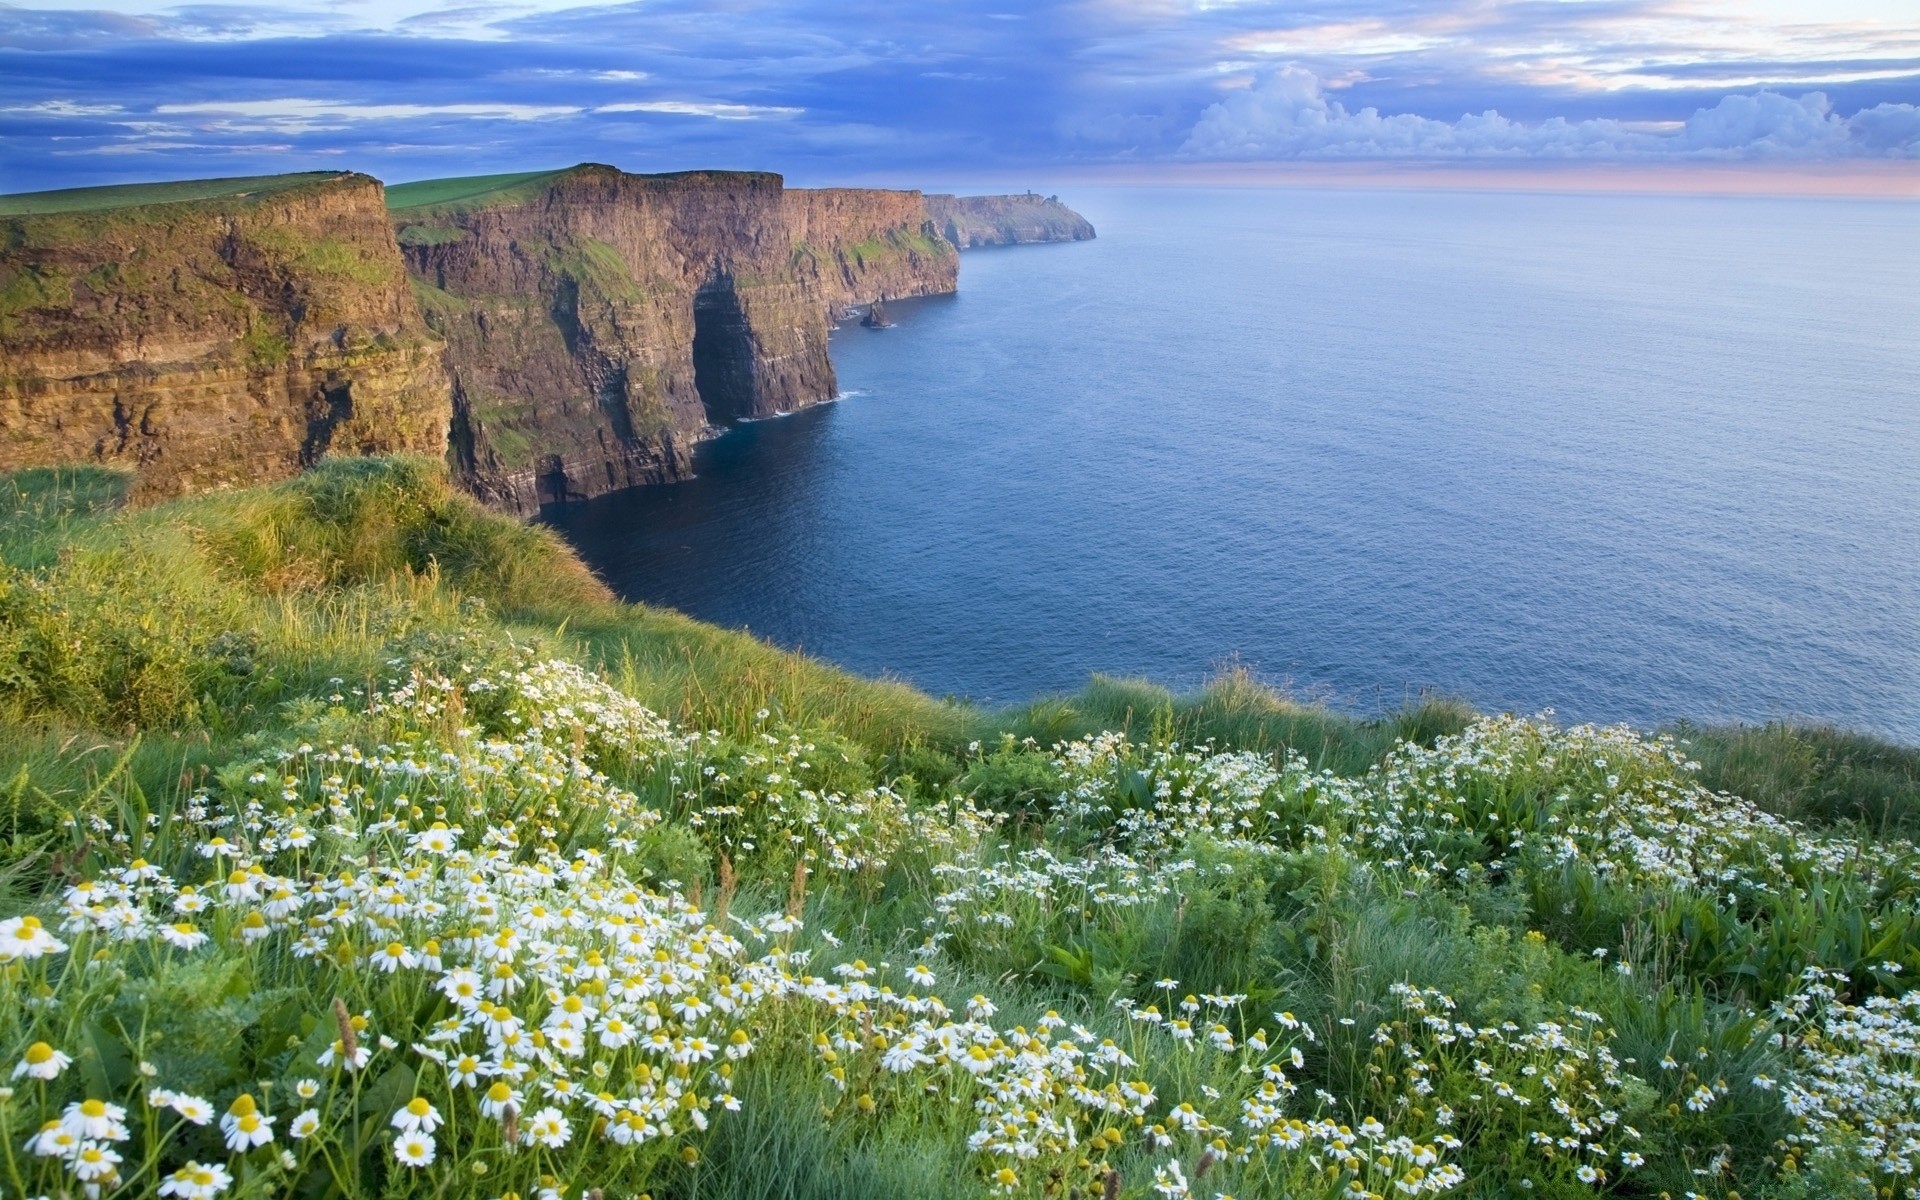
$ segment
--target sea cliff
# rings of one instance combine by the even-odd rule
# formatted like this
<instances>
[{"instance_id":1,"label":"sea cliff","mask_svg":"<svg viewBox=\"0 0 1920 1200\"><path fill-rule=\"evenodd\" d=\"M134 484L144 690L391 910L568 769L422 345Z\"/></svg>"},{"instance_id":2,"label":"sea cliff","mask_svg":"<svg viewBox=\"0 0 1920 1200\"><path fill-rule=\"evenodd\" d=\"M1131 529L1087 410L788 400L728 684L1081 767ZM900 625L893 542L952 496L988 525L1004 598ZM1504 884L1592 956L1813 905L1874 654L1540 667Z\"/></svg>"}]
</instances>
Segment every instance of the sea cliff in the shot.
<instances>
[{"instance_id":1,"label":"sea cliff","mask_svg":"<svg viewBox=\"0 0 1920 1200\"><path fill-rule=\"evenodd\" d=\"M587 164L546 176L477 181L466 195L455 180L399 187L391 194L398 237L429 324L445 339L452 390L451 453L456 472L468 489L494 505L520 511L639 484L685 477L693 444L729 422L786 413L834 397L837 386L827 347L830 323L857 305L955 290L955 249L935 230L919 193L851 189L791 190L774 174L730 172L635 175Z\"/></svg>"},{"instance_id":2,"label":"sea cliff","mask_svg":"<svg viewBox=\"0 0 1920 1200\"><path fill-rule=\"evenodd\" d=\"M943 237L961 249L1006 245L1093 240L1096 230L1086 219L1060 202L1057 196L1043 197L1029 193L1012 195L966 196L931 194L925 197L928 209Z\"/></svg>"},{"instance_id":3,"label":"sea cliff","mask_svg":"<svg viewBox=\"0 0 1920 1200\"><path fill-rule=\"evenodd\" d=\"M441 452L449 396L439 341L429 333L413 301L377 181L359 174L315 174L0 197L0 469L86 460L136 469L135 495L149 498L286 477L330 453Z\"/></svg>"},{"instance_id":4,"label":"sea cliff","mask_svg":"<svg viewBox=\"0 0 1920 1200\"><path fill-rule=\"evenodd\" d=\"M461 486L491 505L517 512L689 474L694 444L729 424L798 410L837 395L827 339L833 324L879 302L956 290L957 247L1092 237L1092 226L1050 197L957 197L878 189L788 189L775 173L705 171L641 176L587 163L564 170L383 185L359 173L312 173L0 196L0 469L82 462L131 468L138 501L287 477L331 454L445 453Z\"/></svg>"}]
</instances>

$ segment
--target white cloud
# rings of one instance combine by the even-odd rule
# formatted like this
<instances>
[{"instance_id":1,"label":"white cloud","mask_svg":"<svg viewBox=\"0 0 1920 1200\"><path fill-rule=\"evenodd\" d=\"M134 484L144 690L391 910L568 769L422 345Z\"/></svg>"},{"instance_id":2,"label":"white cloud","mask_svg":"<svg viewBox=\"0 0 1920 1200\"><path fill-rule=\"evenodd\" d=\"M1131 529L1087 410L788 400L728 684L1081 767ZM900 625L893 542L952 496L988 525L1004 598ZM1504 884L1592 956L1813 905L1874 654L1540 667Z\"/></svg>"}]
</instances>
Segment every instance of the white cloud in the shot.
<instances>
[{"instance_id":1,"label":"white cloud","mask_svg":"<svg viewBox=\"0 0 1920 1200\"><path fill-rule=\"evenodd\" d=\"M49 100L32 104L0 108L0 112L55 117L99 117L115 115L126 111L118 104L88 104L67 100Z\"/></svg>"},{"instance_id":2,"label":"white cloud","mask_svg":"<svg viewBox=\"0 0 1920 1200\"><path fill-rule=\"evenodd\" d=\"M615 103L596 107L594 113L635 113L639 112L702 117L720 120L753 120L768 117L781 117L797 115L805 112L804 107L770 106L715 102L671 101L648 101Z\"/></svg>"},{"instance_id":3,"label":"white cloud","mask_svg":"<svg viewBox=\"0 0 1920 1200\"><path fill-rule=\"evenodd\" d=\"M582 110L576 106L485 103L433 104L355 104L346 102L299 98L280 98L263 100L204 102L159 105L154 111L162 115L195 114L291 122L330 121L382 121L438 116L451 116L525 121L579 114Z\"/></svg>"},{"instance_id":4,"label":"white cloud","mask_svg":"<svg viewBox=\"0 0 1920 1200\"><path fill-rule=\"evenodd\" d=\"M1860 111L1848 120L1849 130L1855 142L1870 150L1891 156L1920 158L1920 105L1884 103L1873 108Z\"/></svg>"},{"instance_id":5,"label":"white cloud","mask_svg":"<svg viewBox=\"0 0 1920 1200\"><path fill-rule=\"evenodd\" d=\"M1677 130L1661 132L1610 120L1515 122L1492 110L1449 122L1411 114L1384 115L1372 107L1352 111L1328 96L1320 79L1306 69L1287 65L1206 108L1180 151L1186 157L1210 160L1432 158L1641 159L1659 157L1718 159L1803 159L1860 156L1920 157L1920 108L1886 103L1842 120L1821 92L1792 98L1773 92L1726 96L1714 108L1698 110Z\"/></svg>"}]
</instances>

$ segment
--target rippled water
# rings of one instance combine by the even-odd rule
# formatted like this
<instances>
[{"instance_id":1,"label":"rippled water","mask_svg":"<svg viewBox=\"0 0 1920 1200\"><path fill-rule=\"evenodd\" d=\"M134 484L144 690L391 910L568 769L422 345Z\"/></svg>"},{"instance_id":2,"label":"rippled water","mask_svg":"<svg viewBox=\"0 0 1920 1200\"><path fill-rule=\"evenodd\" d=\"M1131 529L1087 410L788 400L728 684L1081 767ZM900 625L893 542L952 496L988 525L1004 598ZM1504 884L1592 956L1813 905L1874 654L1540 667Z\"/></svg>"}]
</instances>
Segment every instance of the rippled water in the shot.
<instances>
[{"instance_id":1,"label":"rippled water","mask_svg":"<svg viewBox=\"0 0 1920 1200\"><path fill-rule=\"evenodd\" d=\"M1308 695L1370 710L1434 687L1484 705L1602 720L1816 717L1920 741L1920 205L1888 202L1383 192L1137 189L1070 194L1101 231L1095 242L969 253L958 297L888 307L896 328L835 333L842 403L733 432L703 447L696 481L608 497L548 516L620 591L938 692L1003 702L1080 685L1091 671L1143 675L1183 688L1232 663Z\"/></svg>"}]
</instances>

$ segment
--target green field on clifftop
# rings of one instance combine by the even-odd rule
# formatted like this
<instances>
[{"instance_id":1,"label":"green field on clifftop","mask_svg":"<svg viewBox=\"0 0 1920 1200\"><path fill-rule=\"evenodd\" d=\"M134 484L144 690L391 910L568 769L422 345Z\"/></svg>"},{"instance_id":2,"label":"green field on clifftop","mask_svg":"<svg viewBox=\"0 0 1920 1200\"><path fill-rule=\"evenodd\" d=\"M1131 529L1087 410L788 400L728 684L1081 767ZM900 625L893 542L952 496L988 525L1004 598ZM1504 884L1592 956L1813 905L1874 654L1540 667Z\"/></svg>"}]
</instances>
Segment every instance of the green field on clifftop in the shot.
<instances>
[{"instance_id":1,"label":"green field on clifftop","mask_svg":"<svg viewBox=\"0 0 1920 1200\"><path fill-rule=\"evenodd\" d=\"M576 168L427 180L389 186L386 191L388 208L395 211L441 207L482 207L490 204L515 203L535 196L549 183Z\"/></svg>"},{"instance_id":2,"label":"green field on clifftop","mask_svg":"<svg viewBox=\"0 0 1920 1200\"><path fill-rule=\"evenodd\" d=\"M189 180L177 182L121 185L0 195L0 216L14 216L90 212L138 206L237 198L269 194L339 177L345 172L306 172L263 176Z\"/></svg>"},{"instance_id":3,"label":"green field on clifftop","mask_svg":"<svg viewBox=\"0 0 1920 1200\"><path fill-rule=\"evenodd\" d=\"M125 476L87 467L0 475L0 1068L20 1067L0 1105L7 1194L71 1194L104 1180L111 1195L522 1197L786 1200L1472 1197L1883 1200L1911 1196L1920 1081L1920 751L1821 728L1600 729L1480 713L1440 700L1370 720L1291 702L1236 675L1184 697L1143 682L1096 678L1082 692L991 711L868 679L669 612L617 602L551 531L483 511L428 460L346 458L272 485L127 510Z\"/></svg>"}]
</instances>

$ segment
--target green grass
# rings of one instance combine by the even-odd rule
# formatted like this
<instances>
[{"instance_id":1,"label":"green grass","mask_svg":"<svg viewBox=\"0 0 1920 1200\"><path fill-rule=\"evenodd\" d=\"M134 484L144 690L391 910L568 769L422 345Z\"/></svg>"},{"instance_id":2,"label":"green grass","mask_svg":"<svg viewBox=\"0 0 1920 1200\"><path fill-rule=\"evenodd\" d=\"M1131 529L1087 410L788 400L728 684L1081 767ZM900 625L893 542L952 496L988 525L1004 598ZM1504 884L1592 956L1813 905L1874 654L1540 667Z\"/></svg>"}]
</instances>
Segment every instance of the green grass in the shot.
<instances>
[{"instance_id":1,"label":"green grass","mask_svg":"<svg viewBox=\"0 0 1920 1200\"><path fill-rule=\"evenodd\" d=\"M460 208L483 207L488 205L518 203L539 194L549 184L579 167L561 169L416 181L387 187L386 193L388 208L393 212L441 207Z\"/></svg>"},{"instance_id":2,"label":"green grass","mask_svg":"<svg viewBox=\"0 0 1920 1200\"><path fill-rule=\"evenodd\" d=\"M416 224L401 226L396 236L400 244L408 246L429 246L453 244L465 239L467 235L466 231L457 227Z\"/></svg>"},{"instance_id":3,"label":"green grass","mask_svg":"<svg viewBox=\"0 0 1920 1200\"><path fill-rule=\"evenodd\" d=\"M120 185L0 195L0 216L14 216L93 212L138 206L160 205L261 196L342 177L342 172L305 172L274 175Z\"/></svg>"},{"instance_id":4,"label":"green grass","mask_svg":"<svg viewBox=\"0 0 1920 1200\"><path fill-rule=\"evenodd\" d=\"M1715 809L1657 745L1480 718L1461 701L1425 696L1378 718L1297 702L1232 672L1187 695L1142 681L1098 676L1077 692L998 709L929 697L663 610L617 602L553 533L482 510L426 459L344 458L271 486L126 510L127 475L88 467L0 475L0 920L141 849L99 835L152 829L173 873L213 870L164 834L198 790L259 797L264 820L293 820L282 785L314 804L329 765L265 774L297 743L399 744L456 757L487 738L521 737L523 720L476 689L451 708L376 719L361 698L417 671L508 680L534 658L588 663L611 690L707 736L672 770L586 729L570 706L541 743L663 816L625 848L607 849L608 821L567 770L541 776L539 844L603 851L650 886L733 899L735 914L803 909L815 972L858 958L898 974L942 931L930 961L950 1002L979 993L1028 1030L1049 1010L1124 1044L1133 1034L1111 1000L1172 1005L1183 993L1235 995L1252 1025L1286 1010L1318 1032L1290 1077L1304 1113L1325 1088L1340 1119L1423 1129L1435 1102L1409 1091L1402 1053L1424 1054L1439 1097L1479 1124L1452 1160L1469 1170L1462 1200L1529 1194L1568 1200L1667 1193L1791 1200L1858 1195L1841 1158L1784 1150L1797 1127L1761 1078L1794 1070L1788 1048L1763 1036L1767 1005L1790 994L1808 964L1838 971L1849 999L1894 996L1920 965L1912 848L1892 839L1920 815L1920 750L1818 726L1680 728L1700 781L1809 824L1793 835ZM0 1005L0 1033L22 1043L47 1035L80 1052L74 1087L138 1088L115 1039L145 1039L167 1083L227 1102L330 1036L331 987L408 1045L440 1011L405 980L229 946L148 965L115 941L99 949L125 976L67 971L56 984L73 1005ZM983 1196L987 1177L965 1144L975 1113L871 1070L843 1093L822 1078L812 1043L778 1017L754 1026L762 1046L728 1083L744 1103L699 1140L698 1166L630 1164L594 1186L695 1200ZM1461 1021L1526 1029L1599 1013L1625 1079L1588 1081L1644 1135L1645 1169L1611 1193L1541 1168L1526 1116L1479 1114L1477 1056L1523 1088L1542 1077L1508 1046L1461 1056L1404 1018L1398 984L1447 994ZM346 1122L337 1160L371 1195L493 1197L507 1184L467 1178L463 1142L443 1137L446 1176L393 1174L384 1120L412 1078L381 1074L356 1109L378 1136L364 1152ZM1616 786L1629 801L1605 821L1673 821L1661 806L1684 794L1691 855L1740 823L1732 871L1705 888L1677 881L1658 855L1594 869L1618 844L1591 833ZM510 809L477 771L408 802L380 793L368 811L424 825L441 816L474 837ZM1249 1077L1163 1046L1139 1070L1167 1098L1245 1086ZM1214 803L1293 755L1243 827L1190 822L1189 797ZM1131 1127L1103 1164L1122 1172L1124 1200L1152 1200L1157 1156ZM1199 1192L1287 1200L1328 1195L1228 1165ZM827 870L794 898L794 846L825 839L872 862ZM1068 1157L1020 1184L1026 1200L1098 1195ZM392 857L342 858L332 840L299 868L322 875L391 869ZM1255 755L1216 779L1184 748L1207 742ZM1048 747L1111 730L1124 738L1075 760ZM1078 903L1080 872L1106 873L1117 901ZM1789 835L1830 857L1788 862L1777 851ZM534 1164L500 1157L496 1168L529 1188ZM1699 1114L1683 1105L1700 1086L1722 1088ZM1695 1176L1724 1146L1726 1170ZM538 1014L537 987L513 1007Z\"/></svg>"},{"instance_id":5,"label":"green grass","mask_svg":"<svg viewBox=\"0 0 1920 1200\"><path fill-rule=\"evenodd\" d=\"M0 562L41 582L43 641L57 628L92 630L101 640L71 663L42 662L0 681L0 709L12 722L119 732L133 715L187 706L163 727L269 728L273 701L335 675L362 676L397 630L456 631L477 610L490 633L564 648L604 667L624 689L667 715L695 726L743 732L764 708L793 724L830 728L882 756L951 758L971 742L1009 734L1045 745L1111 728L1264 751L1293 749L1318 769L1361 774L1402 738L1426 745L1473 720L1471 707L1444 697L1423 697L1384 717L1360 717L1288 698L1240 673L1224 674L1196 692L1180 694L1146 681L1095 676L1082 690L996 710L932 697L901 683L873 680L667 610L617 602L552 532L493 515L449 488L438 465L410 460L336 460L285 484L121 512L128 476L98 469L41 469L0 477ZM1910 832L1920 821L1920 750L1820 727L1768 726L1680 730L1703 765L1702 781L1796 818ZM227 632L258 646L259 679L197 679L163 670L168 645L197 646Z\"/></svg>"}]
</instances>

